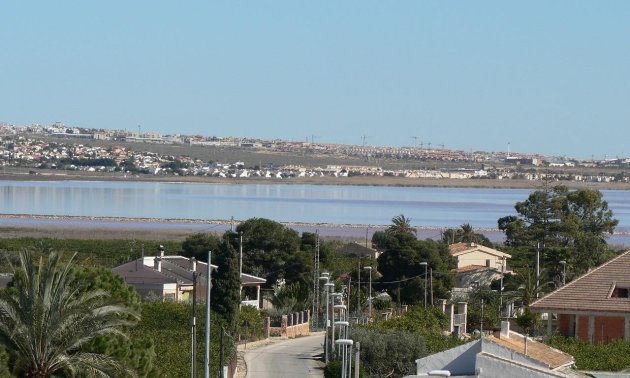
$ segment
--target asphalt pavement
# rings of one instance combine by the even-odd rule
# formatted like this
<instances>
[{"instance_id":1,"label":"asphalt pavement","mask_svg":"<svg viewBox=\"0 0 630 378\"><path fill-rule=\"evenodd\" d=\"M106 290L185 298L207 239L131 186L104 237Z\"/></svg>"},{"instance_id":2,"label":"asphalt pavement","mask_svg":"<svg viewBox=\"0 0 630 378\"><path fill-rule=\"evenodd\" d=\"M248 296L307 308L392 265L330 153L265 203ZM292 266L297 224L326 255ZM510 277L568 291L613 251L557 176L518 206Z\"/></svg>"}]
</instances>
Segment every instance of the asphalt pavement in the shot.
<instances>
[{"instance_id":1,"label":"asphalt pavement","mask_svg":"<svg viewBox=\"0 0 630 378\"><path fill-rule=\"evenodd\" d=\"M247 378L274 378L323 377L323 369L324 365L320 359L323 353L323 344L324 338L322 334L318 334L279 342L247 351L244 357L247 367Z\"/></svg>"}]
</instances>

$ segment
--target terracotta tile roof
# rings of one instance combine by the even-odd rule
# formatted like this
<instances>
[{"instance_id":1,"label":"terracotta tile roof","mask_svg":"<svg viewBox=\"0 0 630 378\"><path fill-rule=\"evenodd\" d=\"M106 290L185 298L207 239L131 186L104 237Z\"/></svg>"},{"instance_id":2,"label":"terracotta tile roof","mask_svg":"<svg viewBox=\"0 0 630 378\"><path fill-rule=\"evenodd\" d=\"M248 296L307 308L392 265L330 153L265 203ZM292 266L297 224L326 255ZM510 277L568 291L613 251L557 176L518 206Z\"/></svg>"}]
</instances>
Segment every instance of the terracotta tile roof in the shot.
<instances>
[{"instance_id":1,"label":"terracotta tile roof","mask_svg":"<svg viewBox=\"0 0 630 378\"><path fill-rule=\"evenodd\" d=\"M462 242L449 245L449 250L452 255L457 254L466 251L475 249L475 245L471 245L471 243L467 243Z\"/></svg>"},{"instance_id":2,"label":"terracotta tile roof","mask_svg":"<svg viewBox=\"0 0 630 378\"><path fill-rule=\"evenodd\" d=\"M525 336L515 332L511 331L509 333L510 338L498 338L491 335L485 338L485 340L490 341L496 344L525 355L548 366L551 370L564 366L572 365L575 361L572 356L542 343L535 341L530 338L527 339L527 353L525 353Z\"/></svg>"},{"instance_id":3,"label":"terracotta tile roof","mask_svg":"<svg viewBox=\"0 0 630 378\"><path fill-rule=\"evenodd\" d=\"M534 302L529 306L533 311L542 312L550 311L555 312L570 312L580 311L602 313L617 313L630 314L630 298L611 298L611 293L615 287L630 288L630 250L594 269L557 290Z\"/></svg>"},{"instance_id":4,"label":"terracotta tile roof","mask_svg":"<svg viewBox=\"0 0 630 378\"><path fill-rule=\"evenodd\" d=\"M469 265L467 266L462 267L455 269L456 274L457 273L462 273L474 271L479 270L491 269L487 267L480 265Z\"/></svg>"}]
</instances>

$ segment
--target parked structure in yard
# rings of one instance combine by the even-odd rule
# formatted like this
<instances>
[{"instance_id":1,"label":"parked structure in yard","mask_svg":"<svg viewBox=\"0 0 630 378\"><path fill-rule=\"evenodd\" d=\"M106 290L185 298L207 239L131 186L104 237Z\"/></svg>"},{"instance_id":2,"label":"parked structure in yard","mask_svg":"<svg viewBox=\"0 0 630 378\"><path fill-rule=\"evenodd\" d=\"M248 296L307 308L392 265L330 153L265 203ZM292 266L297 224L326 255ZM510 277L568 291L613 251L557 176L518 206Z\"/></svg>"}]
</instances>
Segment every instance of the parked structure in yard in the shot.
<instances>
[{"instance_id":1,"label":"parked structure in yard","mask_svg":"<svg viewBox=\"0 0 630 378\"><path fill-rule=\"evenodd\" d=\"M501 331L493 335L488 335L476 340L445 351L416 360L416 375L407 376L407 378L418 377L448 377L521 378L552 377L556 378L576 376L572 368L575 362L572 356L539 342L533 340L509 329L509 322L503 321Z\"/></svg>"},{"instance_id":2,"label":"parked structure in yard","mask_svg":"<svg viewBox=\"0 0 630 378\"><path fill-rule=\"evenodd\" d=\"M550 335L554 330L551 313L557 315L557 331L564 336L575 337L593 343L607 343L615 339L630 340L630 274L630 250L596 268L531 304L530 311L548 314L547 330Z\"/></svg>"},{"instance_id":3,"label":"parked structure in yard","mask_svg":"<svg viewBox=\"0 0 630 378\"><path fill-rule=\"evenodd\" d=\"M197 299L205 300L206 294L206 285L208 270L208 264L195 259L182 256L165 256L162 249L157 257L143 257L111 269L112 271L122 277L126 283L134 287L143 299L152 298L175 301L187 301L192 299L193 277L193 272L197 272L197 288L196 293ZM241 278L241 285L243 294L248 296L240 303L244 305L250 305L260 309L260 286L266 282L264 278L242 273ZM213 270L217 269L217 265L211 265Z\"/></svg>"}]
</instances>

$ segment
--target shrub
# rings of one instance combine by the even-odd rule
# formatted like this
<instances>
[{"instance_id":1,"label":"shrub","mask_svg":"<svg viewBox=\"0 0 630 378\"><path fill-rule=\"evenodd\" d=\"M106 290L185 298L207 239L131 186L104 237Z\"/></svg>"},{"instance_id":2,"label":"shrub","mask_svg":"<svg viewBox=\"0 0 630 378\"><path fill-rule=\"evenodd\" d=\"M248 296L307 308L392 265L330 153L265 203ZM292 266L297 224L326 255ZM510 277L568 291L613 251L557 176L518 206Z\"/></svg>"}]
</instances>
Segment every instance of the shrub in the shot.
<instances>
[{"instance_id":1,"label":"shrub","mask_svg":"<svg viewBox=\"0 0 630 378\"><path fill-rule=\"evenodd\" d=\"M591 344L576 338L569 338L558 336L554 336L547 342L554 347L574 356L577 368L583 370L608 371L618 371L630 368L630 342L619 340L615 340L607 344Z\"/></svg>"},{"instance_id":2,"label":"shrub","mask_svg":"<svg viewBox=\"0 0 630 378\"><path fill-rule=\"evenodd\" d=\"M369 376L383 377L386 376L401 376L415 373L415 360L428 355L426 345L425 338L414 333L392 329L356 328L351 331L351 337L355 343L359 342L361 351L360 356L361 364Z\"/></svg>"},{"instance_id":3,"label":"shrub","mask_svg":"<svg viewBox=\"0 0 630 378\"><path fill-rule=\"evenodd\" d=\"M247 340L254 341L263 338L264 334L264 323L263 318L259 310L252 306L242 306L240 310L239 321L240 321L239 328L239 334Z\"/></svg>"}]
</instances>

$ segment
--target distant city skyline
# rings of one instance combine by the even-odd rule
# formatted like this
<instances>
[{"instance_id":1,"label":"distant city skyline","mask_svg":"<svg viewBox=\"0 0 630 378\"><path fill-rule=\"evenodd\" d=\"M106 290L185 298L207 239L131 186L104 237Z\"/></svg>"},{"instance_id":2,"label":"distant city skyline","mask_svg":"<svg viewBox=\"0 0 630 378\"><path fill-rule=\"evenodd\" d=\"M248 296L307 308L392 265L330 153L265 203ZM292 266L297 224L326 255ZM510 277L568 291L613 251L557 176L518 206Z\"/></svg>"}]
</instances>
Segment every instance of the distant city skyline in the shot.
<instances>
[{"instance_id":1,"label":"distant city skyline","mask_svg":"<svg viewBox=\"0 0 630 378\"><path fill-rule=\"evenodd\" d=\"M72 127L143 130L169 134L177 133L307 141L360 145L395 146L444 145L448 149L495 151L512 151L581 158L599 158L630 155L626 141L630 133L630 43L630 3L623 1L592 2L576 1L509 3L498 1L469 2L403 1L392 3L370 1L316 3L281 1L248 3L191 1L182 4L163 1L137 2L78 3L66 1L4 4L0 17L3 57L0 61L0 119L15 124L63 122Z\"/></svg>"}]
</instances>

